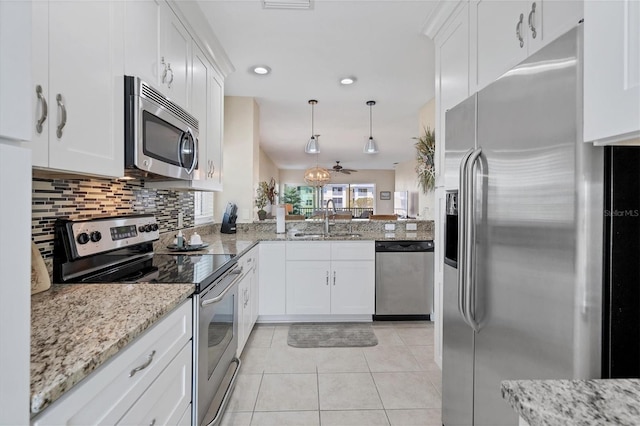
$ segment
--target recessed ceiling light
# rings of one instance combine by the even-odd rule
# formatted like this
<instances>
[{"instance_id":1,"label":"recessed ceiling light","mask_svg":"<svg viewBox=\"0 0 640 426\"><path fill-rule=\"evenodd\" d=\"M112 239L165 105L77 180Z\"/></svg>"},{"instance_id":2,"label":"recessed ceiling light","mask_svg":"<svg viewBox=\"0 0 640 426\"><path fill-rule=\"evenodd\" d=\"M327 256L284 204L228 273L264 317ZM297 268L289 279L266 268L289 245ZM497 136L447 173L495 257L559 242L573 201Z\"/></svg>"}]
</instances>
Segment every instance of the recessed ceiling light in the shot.
<instances>
[{"instance_id":1,"label":"recessed ceiling light","mask_svg":"<svg viewBox=\"0 0 640 426\"><path fill-rule=\"evenodd\" d=\"M265 65L260 65L253 67L252 70L255 74L262 75L266 75L270 73L271 72L271 68Z\"/></svg>"},{"instance_id":2,"label":"recessed ceiling light","mask_svg":"<svg viewBox=\"0 0 640 426\"><path fill-rule=\"evenodd\" d=\"M349 85L353 84L357 81L356 77L350 76L349 77L345 77L340 79L340 84L345 85Z\"/></svg>"}]
</instances>

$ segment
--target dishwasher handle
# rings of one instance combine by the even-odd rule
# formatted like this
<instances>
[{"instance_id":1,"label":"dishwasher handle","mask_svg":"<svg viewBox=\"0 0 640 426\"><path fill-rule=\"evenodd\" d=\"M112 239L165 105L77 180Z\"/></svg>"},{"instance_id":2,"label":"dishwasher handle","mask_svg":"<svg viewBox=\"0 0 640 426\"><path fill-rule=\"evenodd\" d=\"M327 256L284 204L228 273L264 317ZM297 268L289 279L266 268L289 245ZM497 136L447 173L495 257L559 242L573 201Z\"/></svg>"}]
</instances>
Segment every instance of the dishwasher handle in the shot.
<instances>
[{"instance_id":1,"label":"dishwasher handle","mask_svg":"<svg viewBox=\"0 0 640 426\"><path fill-rule=\"evenodd\" d=\"M397 241L376 241L375 246L375 251L378 252L434 252L434 242L431 240L422 241L404 240L399 240Z\"/></svg>"}]
</instances>

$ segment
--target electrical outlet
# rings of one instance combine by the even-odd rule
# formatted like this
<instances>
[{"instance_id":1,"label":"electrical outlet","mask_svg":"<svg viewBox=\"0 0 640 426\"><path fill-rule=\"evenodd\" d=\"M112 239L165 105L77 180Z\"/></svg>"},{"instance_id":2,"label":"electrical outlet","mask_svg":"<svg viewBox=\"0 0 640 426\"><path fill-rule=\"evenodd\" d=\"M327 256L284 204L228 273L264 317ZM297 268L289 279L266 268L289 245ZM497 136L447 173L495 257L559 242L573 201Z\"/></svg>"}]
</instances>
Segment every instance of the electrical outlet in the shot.
<instances>
[{"instance_id":1,"label":"electrical outlet","mask_svg":"<svg viewBox=\"0 0 640 426\"><path fill-rule=\"evenodd\" d=\"M406 226L406 230L409 231L416 231L417 229L417 224L415 223L407 223Z\"/></svg>"},{"instance_id":2,"label":"electrical outlet","mask_svg":"<svg viewBox=\"0 0 640 426\"><path fill-rule=\"evenodd\" d=\"M385 224L385 231L394 231L395 229L395 224Z\"/></svg>"},{"instance_id":3,"label":"electrical outlet","mask_svg":"<svg viewBox=\"0 0 640 426\"><path fill-rule=\"evenodd\" d=\"M184 216L183 212L179 212L178 214L177 221L177 227L178 229L182 229L184 226Z\"/></svg>"}]
</instances>

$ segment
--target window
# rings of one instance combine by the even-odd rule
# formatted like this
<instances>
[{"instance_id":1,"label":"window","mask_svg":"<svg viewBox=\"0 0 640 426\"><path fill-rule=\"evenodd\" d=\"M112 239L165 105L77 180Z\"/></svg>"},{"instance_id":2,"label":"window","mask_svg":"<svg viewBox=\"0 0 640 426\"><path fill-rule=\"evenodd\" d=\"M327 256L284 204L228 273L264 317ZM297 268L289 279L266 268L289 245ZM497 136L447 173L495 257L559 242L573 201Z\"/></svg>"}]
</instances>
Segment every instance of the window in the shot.
<instances>
[{"instance_id":1,"label":"window","mask_svg":"<svg viewBox=\"0 0 640 426\"><path fill-rule=\"evenodd\" d=\"M213 205L214 203L213 192L204 192L196 191L194 194L194 225L197 225L214 222L214 210Z\"/></svg>"},{"instance_id":2,"label":"window","mask_svg":"<svg viewBox=\"0 0 640 426\"><path fill-rule=\"evenodd\" d=\"M295 189L300 198L299 209L294 206L294 210L304 215L308 218L314 215L317 211L324 207L326 200L332 199L336 209L351 212L353 217L359 217L364 211L373 212L375 207L375 184L329 184L320 189L307 186L301 186L284 184L284 191L286 192Z\"/></svg>"}]
</instances>

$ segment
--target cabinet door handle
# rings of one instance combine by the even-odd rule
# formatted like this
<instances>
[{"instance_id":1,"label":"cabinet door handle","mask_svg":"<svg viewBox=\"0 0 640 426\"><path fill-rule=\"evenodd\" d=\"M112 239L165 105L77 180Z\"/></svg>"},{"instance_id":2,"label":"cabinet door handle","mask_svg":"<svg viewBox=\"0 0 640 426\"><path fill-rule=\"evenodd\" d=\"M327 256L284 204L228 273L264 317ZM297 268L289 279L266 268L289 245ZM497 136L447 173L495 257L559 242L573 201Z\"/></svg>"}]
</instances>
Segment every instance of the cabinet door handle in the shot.
<instances>
[{"instance_id":1,"label":"cabinet door handle","mask_svg":"<svg viewBox=\"0 0 640 426\"><path fill-rule=\"evenodd\" d=\"M57 94L56 97L57 104L61 112L61 117L59 125L57 126L57 130L56 134L58 138L62 138L62 131L65 126L67 121L67 117L66 108L63 102L63 99L61 94Z\"/></svg>"},{"instance_id":2,"label":"cabinet door handle","mask_svg":"<svg viewBox=\"0 0 640 426\"><path fill-rule=\"evenodd\" d=\"M336 271L333 271L333 284L335 287L336 283Z\"/></svg>"},{"instance_id":3,"label":"cabinet door handle","mask_svg":"<svg viewBox=\"0 0 640 426\"><path fill-rule=\"evenodd\" d=\"M521 12L519 20L516 26L516 36L520 43L520 44L521 49L524 45L524 41L521 30L522 28L524 16Z\"/></svg>"},{"instance_id":4,"label":"cabinet door handle","mask_svg":"<svg viewBox=\"0 0 640 426\"><path fill-rule=\"evenodd\" d=\"M326 271L326 284L328 287L329 283L329 271Z\"/></svg>"},{"instance_id":5,"label":"cabinet door handle","mask_svg":"<svg viewBox=\"0 0 640 426\"><path fill-rule=\"evenodd\" d=\"M537 35L537 31L535 27L535 20L536 8L536 4L534 1L532 4L531 10L528 16L528 24L530 29L532 33L532 37L535 39Z\"/></svg>"},{"instance_id":6,"label":"cabinet door handle","mask_svg":"<svg viewBox=\"0 0 640 426\"><path fill-rule=\"evenodd\" d=\"M36 129L37 133L42 133L43 128L42 125L47 118L48 114L48 106L45 98L43 95L43 91L41 85L36 85L36 91L37 97L41 105L42 112L40 117L37 121L36 125Z\"/></svg>"},{"instance_id":7,"label":"cabinet door handle","mask_svg":"<svg viewBox=\"0 0 640 426\"><path fill-rule=\"evenodd\" d=\"M148 356L146 361L141 365L131 370L129 377L133 377L136 373L148 367L151 363L156 352L154 349Z\"/></svg>"},{"instance_id":8,"label":"cabinet door handle","mask_svg":"<svg viewBox=\"0 0 640 426\"><path fill-rule=\"evenodd\" d=\"M168 88L170 88L174 78L174 75L170 65L170 63L166 63L164 57L161 58L161 64L165 66L164 67L162 78L162 84L166 83ZM170 78L167 82L167 77L169 72L171 73Z\"/></svg>"},{"instance_id":9,"label":"cabinet door handle","mask_svg":"<svg viewBox=\"0 0 640 426\"><path fill-rule=\"evenodd\" d=\"M150 423L149 426L155 426L156 422L156 421L155 417Z\"/></svg>"}]
</instances>

